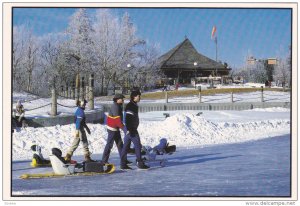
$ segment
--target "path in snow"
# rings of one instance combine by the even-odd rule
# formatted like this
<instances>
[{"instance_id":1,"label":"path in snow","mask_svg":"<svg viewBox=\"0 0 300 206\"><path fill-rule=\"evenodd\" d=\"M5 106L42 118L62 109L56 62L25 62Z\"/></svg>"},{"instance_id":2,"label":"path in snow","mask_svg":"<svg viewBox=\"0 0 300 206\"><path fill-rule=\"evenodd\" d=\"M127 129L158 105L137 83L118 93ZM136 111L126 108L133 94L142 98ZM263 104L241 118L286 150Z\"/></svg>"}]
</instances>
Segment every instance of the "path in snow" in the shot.
<instances>
[{"instance_id":1,"label":"path in snow","mask_svg":"<svg viewBox=\"0 0 300 206\"><path fill-rule=\"evenodd\" d=\"M24 173L38 173L50 171L50 168L28 169L29 165L28 161L16 161L12 163L12 195L22 196L27 195L36 197L41 196L95 196L99 197L104 196L128 196L132 197L141 196L153 197L166 196L188 196L211 197L219 196L224 197L228 196L239 197L286 197L290 195L290 135L277 137L243 143L221 145L211 146L203 148L190 148L192 149L178 148L177 152L170 156L166 167L157 167L147 171L141 171L137 170L126 172L119 171L119 158L117 154L112 154L110 160L117 165L117 171L111 175L107 175L88 177L69 177L50 179L38 179L24 180L17 178ZM94 159L100 158L102 154L92 154ZM83 156L76 156L75 159L82 160ZM129 156L134 162L135 156Z\"/></svg>"}]
</instances>

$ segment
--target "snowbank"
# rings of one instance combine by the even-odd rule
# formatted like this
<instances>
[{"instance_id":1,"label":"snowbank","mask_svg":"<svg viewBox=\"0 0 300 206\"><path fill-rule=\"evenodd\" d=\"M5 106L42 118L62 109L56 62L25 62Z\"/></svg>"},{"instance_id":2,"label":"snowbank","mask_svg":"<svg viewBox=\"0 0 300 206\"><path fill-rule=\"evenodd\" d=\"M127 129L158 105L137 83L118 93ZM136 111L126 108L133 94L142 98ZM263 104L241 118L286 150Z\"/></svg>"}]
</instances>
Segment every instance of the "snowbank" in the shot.
<instances>
[{"instance_id":1,"label":"snowbank","mask_svg":"<svg viewBox=\"0 0 300 206\"><path fill-rule=\"evenodd\" d=\"M286 119L276 119L260 121L254 121L238 123L226 122L215 123L207 120L203 117L192 114L176 114L162 121L141 121L139 128L139 132L141 137L141 141L143 145L155 146L159 143L159 139L163 138L167 138L171 144L175 144L179 147L201 147L214 144L224 144L242 142L277 136L290 133L290 120ZM31 159L32 155L30 147L34 142L42 146L43 152L46 157L48 156L51 148L56 147L61 149L64 155L73 140L74 126L72 125L60 126L58 125L53 127L37 128L27 128L13 132L13 160L18 160ZM98 124L88 124L92 134L88 136L91 151L94 155L94 159L100 159L106 142L107 135L106 126ZM74 155L82 155L82 147L80 143L79 148L75 151ZM115 145L112 152L116 152Z\"/></svg>"}]
</instances>

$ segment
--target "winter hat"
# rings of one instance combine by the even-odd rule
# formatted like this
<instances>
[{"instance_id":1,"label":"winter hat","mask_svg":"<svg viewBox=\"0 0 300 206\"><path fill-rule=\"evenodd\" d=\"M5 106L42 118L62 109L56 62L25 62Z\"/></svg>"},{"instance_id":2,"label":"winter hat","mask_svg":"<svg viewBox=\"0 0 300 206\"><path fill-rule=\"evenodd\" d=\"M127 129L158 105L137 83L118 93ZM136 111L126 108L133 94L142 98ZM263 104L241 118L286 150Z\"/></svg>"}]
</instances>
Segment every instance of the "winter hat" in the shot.
<instances>
[{"instance_id":1,"label":"winter hat","mask_svg":"<svg viewBox=\"0 0 300 206\"><path fill-rule=\"evenodd\" d=\"M115 94L114 98L113 96L113 101L115 102L119 99L123 99L126 97L124 95L120 94Z\"/></svg>"},{"instance_id":2,"label":"winter hat","mask_svg":"<svg viewBox=\"0 0 300 206\"><path fill-rule=\"evenodd\" d=\"M87 102L84 98L84 100L80 101L80 106L82 107L87 104Z\"/></svg>"},{"instance_id":3,"label":"winter hat","mask_svg":"<svg viewBox=\"0 0 300 206\"><path fill-rule=\"evenodd\" d=\"M21 100L18 100L16 105L17 107L22 105Z\"/></svg>"},{"instance_id":4,"label":"winter hat","mask_svg":"<svg viewBox=\"0 0 300 206\"><path fill-rule=\"evenodd\" d=\"M139 90L133 90L130 95L131 99L133 99L135 97L142 94L141 93Z\"/></svg>"}]
</instances>

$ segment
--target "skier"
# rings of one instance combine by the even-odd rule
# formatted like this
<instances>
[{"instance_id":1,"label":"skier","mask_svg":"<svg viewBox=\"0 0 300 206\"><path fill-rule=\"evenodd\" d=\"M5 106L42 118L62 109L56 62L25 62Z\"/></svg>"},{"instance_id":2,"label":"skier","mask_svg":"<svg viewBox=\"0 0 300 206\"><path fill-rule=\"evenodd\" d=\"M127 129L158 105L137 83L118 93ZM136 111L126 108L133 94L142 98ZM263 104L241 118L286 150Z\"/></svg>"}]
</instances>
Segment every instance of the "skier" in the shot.
<instances>
[{"instance_id":1,"label":"skier","mask_svg":"<svg viewBox=\"0 0 300 206\"><path fill-rule=\"evenodd\" d=\"M141 156L141 149L142 147L139 134L137 130L139 124L138 107L137 103L140 101L141 94L139 90L136 90L132 91L130 96L131 100L130 101L127 105L125 109L126 115L126 127L128 131L127 134L124 139L124 144L121 155L121 168L122 170L126 170L133 169L126 164L127 156L128 150L129 152L131 142L134 144L135 152L137 160L137 164L138 168L142 169L146 169L150 168L146 165L144 163Z\"/></svg>"},{"instance_id":2,"label":"skier","mask_svg":"<svg viewBox=\"0 0 300 206\"><path fill-rule=\"evenodd\" d=\"M86 124L86 119L84 111L86 106L87 101L85 100L83 100L78 102L78 107L75 113L75 128L76 126L75 138L70 148L65 157L65 160L70 163L72 155L79 145L80 141L81 140L83 144L83 148L85 156L85 162L90 162L95 161L90 158L90 153L89 151L87 138L85 130L86 130L88 134L91 134L90 130Z\"/></svg>"},{"instance_id":3,"label":"skier","mask_svg":"<svg viewBox=\"0 0 300 206\"><path fill-rule=\"evenodd\" d=\"M13 110L13 118L15 122L17 128L18 127L25 127L27 126L25 116L25 112L24 107L21 102L21 100L17 100L19 101L17 102L15 110Z\"/></svg>"},{"instance_id":4,"label":"skier","mask_svg":"<svg viewBox=\"0 0 300 206\"><path fill-rule=\"evenodd\" d=\"M107 165L111 150L113 146L114 142L116 143L120 158L121 158L121 154L123 146L123 143L119 129L122 129L124 133L124 137L126 135L127 131L127 130L123 123L123 120L122 105L124 101L125 96L121 94L116 94L113 99L113 105L112 105L107 118L107 130L108 134L107 143L104 150L102 158L102 162ZM131 164L131 162L127 160L126 162L127 164Z\"/></svg>"}]
</instances>

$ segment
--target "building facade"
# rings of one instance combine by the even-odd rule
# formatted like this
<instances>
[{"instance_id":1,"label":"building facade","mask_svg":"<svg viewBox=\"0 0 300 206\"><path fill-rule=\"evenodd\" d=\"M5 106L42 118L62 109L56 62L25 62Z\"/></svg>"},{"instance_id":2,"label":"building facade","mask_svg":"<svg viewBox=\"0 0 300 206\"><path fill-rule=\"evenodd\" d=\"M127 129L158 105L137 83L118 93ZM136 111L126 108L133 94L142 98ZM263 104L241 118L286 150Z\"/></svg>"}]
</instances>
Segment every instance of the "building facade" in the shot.
<instances>
[{"instance_id":1,"label":"building facade","mask_svg":"<svg viewBox=\"0 0 300 206\"><path fill-rule=\"evenodd\" d=\"M158 58L159 67L165 76L169 81L169 83L192 84L198 81L206 81L213 80L221 82L227 77L231 69L224 65L209 58L199 53L192 44L188 38L185 38L185 40L169 51Z\"/></svg>"}]
</instances>

